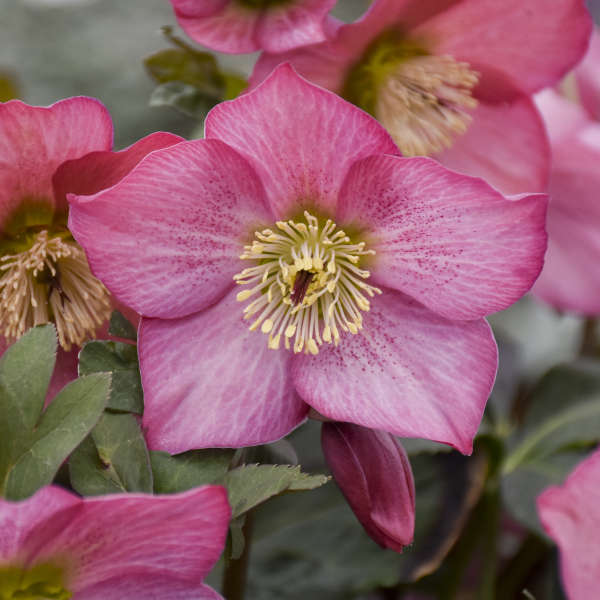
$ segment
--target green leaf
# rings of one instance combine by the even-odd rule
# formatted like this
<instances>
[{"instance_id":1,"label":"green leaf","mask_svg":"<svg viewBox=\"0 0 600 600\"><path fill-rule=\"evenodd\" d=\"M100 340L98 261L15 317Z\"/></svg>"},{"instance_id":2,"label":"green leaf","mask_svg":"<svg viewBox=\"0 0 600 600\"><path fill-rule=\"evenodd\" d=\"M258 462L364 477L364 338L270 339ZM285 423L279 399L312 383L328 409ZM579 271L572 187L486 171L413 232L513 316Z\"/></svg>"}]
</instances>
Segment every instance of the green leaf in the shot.
<instances>
[{"instance_id":1,"label":"green leaf","mask_svg":"<svg viewBox=\"0 0 600 600\"><path fill-rule=\"evenodd\" d=\"M203 120L212 107L216 105L220 100L206 95L191 85L176 81L172 81L157 86L152 93L149 101L149 105L155 107L169 106L197 120Z\"/></svg>"},{"instance_id":2,"label":"green leaf","mask_svg":"<svg viewBox=\"0 0 600 600\"><path fill-rule=\"evenodd\" d=\"M228 469L235 452L233 449L207 449L205 450L195 450L172 456L165 452L157 451L150 451L150 457L154 478L154 492L163 494L181 492L202 485L209 484L224 476Z\"/></svg>"},{"instance_id":3,"label":"green leaf","mask_svg":"<svg viewBox=\"0 0 600 600\"><path fill-rule=\"evenodd\" d=\"M4 477L6 497L13 500L25 498L41 487L50 483L64 460L85 437L98 421L107 403L110 391L111 374L102 373L82 377L68 384L54 399L33 429L17 431L12 434L22 436L26 448L13 463Z\"/></svg>"},{"instance_id":4,"label":"green leaf","mask_svg":"<svg viewBox=\"0 0 600 600\"><path fill-rule=\"evenodd\" d=\"M0 360L0 473L6 473L6 462L18 452L18 447L25 441L20 436L20 432L27 432L32 430L37 422L43 407L46 394L55 364L57 343L56 332L51 324L31 329L4 352Z\"/></svg>"},{"instance_id":5,"label":"green leaf","mask_svg":"<svg viewBox=\"0 0 600 600\"><path fill-rule=\"evenodd\" d=\"M232 511L232 518L238 517L256 506L272 497L287 491L311 490L326 484L330 477L323 475L310 475L301 472L300 466L278 465L258 465L254 464L241 466L226 473L224 477L216 482L222 484L227 488Z\"/></svg>"},{"instance_id":6,"label":"green leaf","mask_svg":"<svg viewBox=\"0 0 600 600\"><path fill-rule=\"evenodd\" d=\"M326 485L306 495L284 494L259 507L254 514L254 541L252 547L247 596L256 600L348 600L358 593L397 583L402 555L381 549L364 531L335 485Z\"/></svg>"},{"instance_id":7,"label":"green leaf","mask_svg":"<svg viewBox=\"0 0 600 600\"><path fill-rule=\"evenodd\" d=\"M537 516L535 501L543 489L562 482L571 470L600 439L600 366L594 362L581 360L575 363L554 367L542 378L531 394L529 407L522 426L508 441L509 451L502 468L503 477L501 485L504 500L512 515L531 529L541 534L543 530Z\"/></svg>"},{"instance_id":8,"label":"green leaf","mask_svg":"<svg viewBox=\"0 0 600 600\"><path fill-rule=\"evenodd\" d=\"M137 333L135 328L123 314L116 310L111 313L108 333L113 336L134 341L137 341Z\"/></svg>"},{"instance_id":9,"label":"green leaf","mask_svg":"<svg viewBox=\"0 0 600 600\"><path fill-rule=\"evenodd\" d=\"M248 85L244 78L234 73L225 72L220 69L213 54L196 50L181 39L173 35L171 27L164 27L163 31L167 40L175 47L162 50L146 58L144 64L149 74L159 85L152 94L150 100L150 106L171 106L192 117L201 120L212 107L221 101L236 98Z\"/></svg>"},{"instance_id":10,"label":"green leaf","mask_svg":"<svg viewBox=\"0 0 600 600\"><path fill-rule=\"evenodd\" d=\"M121 414L105 413L91 433L72 454L69 463L70 477L73 488L81 494L88 496L125 492L140 492L151 493L153 489L153 481L148 452L139 426L134 416L130 414Z\"/></svg>"},{"instance_id":11,"label":"green leaf","mask_svg":"<svg viewBox=\"0 0 600 600\"><path fill-rule=\"evenodd\" d=\"M108 372L112 374L112 388L108 408L114 410L132 412L139 414L143 413L143 397L136 346L128 343L109 341L90 341L84 345L79 355L79 375L101 372Z\"/></svg>"}]
</instances>

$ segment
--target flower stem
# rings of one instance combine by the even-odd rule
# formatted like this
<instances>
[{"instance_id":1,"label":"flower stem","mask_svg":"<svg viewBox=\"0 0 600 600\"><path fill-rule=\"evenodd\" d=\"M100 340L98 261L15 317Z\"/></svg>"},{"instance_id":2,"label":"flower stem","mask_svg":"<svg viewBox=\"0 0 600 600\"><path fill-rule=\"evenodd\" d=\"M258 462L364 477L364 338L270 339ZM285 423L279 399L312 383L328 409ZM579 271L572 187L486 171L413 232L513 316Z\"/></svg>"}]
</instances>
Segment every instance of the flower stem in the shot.
<instances>
[{"instance_id":1,"label":"flower stem","mask_svg":"<svg viewBox=\"0 0 600 600\"><path fill-rule=\"evenodd\" d=\"M225 600L244 600L247 578L247 574L252 537L253 523L253 515L251 510L246 515L246 519L242 530L244 537L244 548L238 559L228 559L223 576L222 592Z\"/></svg>"}]
</instances>

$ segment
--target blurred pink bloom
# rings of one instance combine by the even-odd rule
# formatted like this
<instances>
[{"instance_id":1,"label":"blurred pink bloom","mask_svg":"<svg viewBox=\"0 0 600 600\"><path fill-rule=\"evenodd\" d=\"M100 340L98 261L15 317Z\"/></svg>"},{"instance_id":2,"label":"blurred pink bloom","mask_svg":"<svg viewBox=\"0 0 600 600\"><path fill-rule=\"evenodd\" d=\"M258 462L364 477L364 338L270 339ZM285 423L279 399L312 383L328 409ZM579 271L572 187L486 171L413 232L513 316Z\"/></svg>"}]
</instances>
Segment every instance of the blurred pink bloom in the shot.
<instances>
[{"instance_id":1,"label":"blurred pink bloom","mask_svg":"<svg viewBox=\"0 0 600 600\"><path fill-rule=\"evenodd\" d=\"M530 97L532 93L557 81L585 52L591 27L591 19L582 0L554 0L550 11L545 0L375 0L365 15L355 23L332 25L328 41L277 54L264 53L256 65L250 81L251 87L258 85L279 62L290 62L300 75L339 94L376 117L391 133L404 155L433 155L449 168L482 177L505 193L520 193L524 191L545 191L548 177L549 152L543 126Z\"/></svg>"},{"instance_id":2,"label":"blurred pink bloom","mask_svg":"<svg viewBox=\"0 0 600 600\"><path fill-rule=\"evenodd\" d=\"M532 291L536 296L559 309L592 316L600 314L600 273L597 267L600 260L600 205L598 199L600 181L600 34L595 32L587 55L575 71L574 94L581 100L581 104L571 101L552 90L544 90L536 99L546 123L552 147L552 166L549 190L551 199L549 206L547 223L549 240L544 269Z\"/></svg>"},{"instance_id":3,"label":"blurred pink bloom","mask_svg":"<svg viewBox=\"0 0 600 600\"><path fill-rule=\"evenodd\" d=\"M328 422L322 425L322 447L326 460L335 479L359 521L371 537L382 546L400 552L403 547L411 543L414 535L415 509L415 493L413 475L407 455L398 441L388 433L368 429L348 423Z\"/></svg>"},{"instance_id":4,"label":"blurred pink bloom","mask_svg":"<svg viewBox=\"0 0 600 600\"><path fill-rule=\"evenodd\" d=\"M538 497L537 504L539 516L547 533L558 545L560 552L562 581L569 600L591 600L598 597L598 583L600 579L600 548L598 541L600 534L600 449L596 451L576 467L562 486L555 486L546 490Z\"/></svg>"},{"instance_id":5,"label":"blurred pink bloom","mask_svg":"<svg viewBox=\"0 0 600 600\"><path fill-rule=\"evenodd\" d=\"M166 496L153 496L141 494L111 495L94 498L81 498L58 487L47 486L28 499L18 502L0 501L0 591L12 597L91 600L216 600L222 597L202 582L223 551L231 513L225 489L219 486L206 486L183 493Z\"/></svg>"},{"instance_id":6,"label":"blurred pink bloom","mask_svg":"<svg viewBox=\"0 0 600 600\"><path fill-rule=\"evenodd\" d=\"M150 446L175 453L194 448L262 444L282 437L304 420L310 406L326 417L409 437L421 437L448 443L468 454L495 376L498 351L484 316L509 306L527 291L540 271L546 244L544 225L547 199L542 194L507 199L483 181L449 171L429 158L402 159L388 134L372 117L336 96L299 78L288 65L283 65L257 90L214 108L206 119L206 139L182 143L150 154L114 187L91 196L71 196L70 228L86 251L92 270L121 301L143 315L138 346L145 400L144 422Z\"/></svg>"},{"instance_id":7,"label":"blurred pink bloom","mask_svg":"<svg viewBox=\"0 0 600 600\"><path fill-rule=\"evenodd\" d=\"M282 52L302 45L320 42L326 39L325 27L327 15L337 0L171 0L179 24L189 37L200 44L221 52L237 54L265 50L272 52Z\"/></svg>"},{"instance_id":8,"label":"blurred pink bloom","mask_svg":"<svg viewBox=\"0 0 600 600\"><path fill-rule=\"evenodd\" d=\"M179 137L168 134L153 134L121 153L110 153L114 131L109 114L99 101L91 98L79 97L60 101L49 107L34 107L15 100L0 105L0 352L33 325L55 322L62 349L51 389L56 391L76 375L76 350L70 349L97 333L110 314L112 303L107 290L90 272L85 255L68 230L66 192L92 193L114 184L125 172L151 150L181 141ZM78 168L76 160L85 155L89 156L85 173Z\"/></svg>"}]
</instances>

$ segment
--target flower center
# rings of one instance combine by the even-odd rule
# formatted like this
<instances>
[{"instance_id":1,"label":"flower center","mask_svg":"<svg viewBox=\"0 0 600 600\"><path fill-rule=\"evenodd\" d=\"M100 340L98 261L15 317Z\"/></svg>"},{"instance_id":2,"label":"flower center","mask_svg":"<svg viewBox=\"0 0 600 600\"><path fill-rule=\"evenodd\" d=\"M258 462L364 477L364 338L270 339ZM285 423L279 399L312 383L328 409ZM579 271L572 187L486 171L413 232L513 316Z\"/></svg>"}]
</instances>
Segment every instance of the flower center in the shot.
<instances>
[{"instance_id":1,"label":"flower center","mask_svg":"<svg viewBox=\"0 0 600 600\"><path fill-rule=\"evenodd\" d=\"M64 588L62 570L50 565L39 565L30 569L25 569L18 567L0 567L0 599L5 600L69 600L73 594Z\"/></svg>"},{"instance_id":2,"label":"flower center","mask_svg":"<svg viewBox=\"0 0 600 600\"><path fill-rule=\"evenodd\" d=\"M373 115L386 127L404 155L429 155L451 146L455 135L464 134L471 121L469 111L476 107L477 101L472 96L472 91L478 81L479 75L471 69L468 63L455 61L452 57L432 55L394 29L383 34L369 47L361 59L351 70L342 91L344 97Z\"/></svg>"},{"instance_id":3,"label":"flower center","mask_svg":"<svg viewBox=\"0 0 600 600\"><path fill-rule=\"evenodd\" d=\"M111 308L108 291L91 273L84 252L67 232L50 238L47 229L35 234L30 246L20 252L0 257L0 330L7 339L17 339L33 326L50 322L55 323L61 346L68 351L73 344L79 345L88 337L93 336L95 329L109 317Z\"/></svg>"},{"instance_id":4,"label":"flower center","mask_svg":"<svg viewBox=\"0 0 600 600\"><path fill-rule=\"evenodd\" d=\"M282 338L287 349L293 348L294 352L318 354L318 347L325 342L337 345L340 339L340 330L356 334L362 327L362 312L370 309L369 298L382 291L366 283L370 273L358 266L363 256L375 254L374 250L366 250L364 242L355 243L329 219L321 226L317 218L305 211L304 215L306 223L290 220L276 222L277 232L270 229L255 232L255 239L252 244L244 247L245 252L240 258L259 263L234 276L235 282L251 287L237 294L238 302L255 297L244 309L245 319L254 319L249 329L253 331L260 326L263 333L268 334L268 348L278 349Z\"/></svg>"}]
</instances>

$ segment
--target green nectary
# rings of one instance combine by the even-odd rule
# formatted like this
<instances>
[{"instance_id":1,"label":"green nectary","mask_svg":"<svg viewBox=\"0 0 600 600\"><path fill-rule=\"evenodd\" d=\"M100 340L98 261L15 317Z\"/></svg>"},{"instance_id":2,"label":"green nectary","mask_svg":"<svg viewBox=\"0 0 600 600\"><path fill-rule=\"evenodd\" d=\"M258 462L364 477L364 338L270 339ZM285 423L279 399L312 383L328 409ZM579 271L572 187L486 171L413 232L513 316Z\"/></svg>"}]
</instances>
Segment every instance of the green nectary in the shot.
<instances>
[{"instance_id":1,"label":"green nectary","mask_svg":"<svg viewBox=\"0 0 600 600\"><path fill-rule=\"evenodd\" d=\"M397 69L399 64L409 61L417 57L429 55L423 44L408 37L398 28L385 31L381 34L370 44L361 57L351 68L345 80L341 93L342 97L373 115L376 115L377 92L386 81Z\"/></svg>"},{"instance_id":2,"label":"green nectary","mask_svg":"<svg viewBox=\"0 0 600 600\"><path fill-rule=\"evenodd\" d=\"M0 567L0 600L69 600L73 594L65 588L64 570L54 565L44 564L29 568L16 566Z\"/></svg>"}]
</instances>

